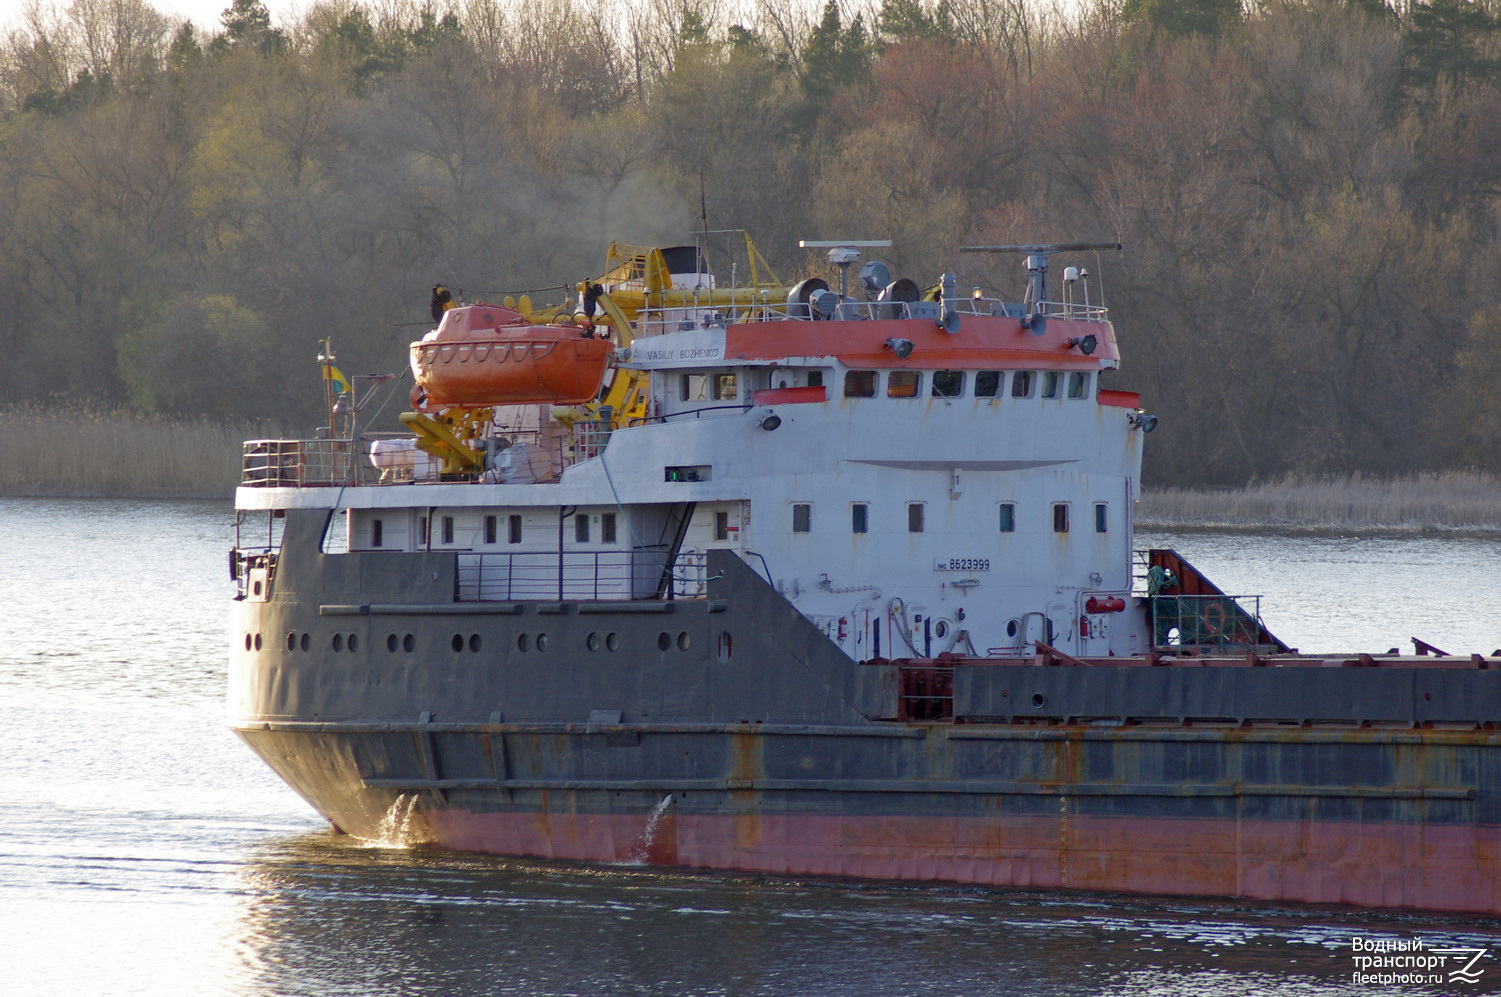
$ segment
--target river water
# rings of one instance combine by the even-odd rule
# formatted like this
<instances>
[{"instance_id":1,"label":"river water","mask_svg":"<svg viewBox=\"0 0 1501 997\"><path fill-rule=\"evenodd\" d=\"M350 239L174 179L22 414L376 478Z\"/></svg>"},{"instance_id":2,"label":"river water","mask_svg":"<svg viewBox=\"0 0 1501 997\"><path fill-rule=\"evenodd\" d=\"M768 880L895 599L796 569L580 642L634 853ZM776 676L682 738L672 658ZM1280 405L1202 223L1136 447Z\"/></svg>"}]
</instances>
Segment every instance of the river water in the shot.
<instances>
[{"instance_id":1,"label":"river water","mask_svg":"<svg viewBox=\"0 0 1501 997\"><path fill-rule=\"evenodd\" d=\"M787 995L791 994L1274 995L1501 992L1501 921L1215 901L1181 901L586 868L376 847L337 837L229 733L222 723L231 510L223 503L0 500L0 954L0 993L28 997L63 995ZM1231 593L1263 593L1262 612L1276 634L1306 651L1384 650L1417 636L1457 654L1501 647L1501 538L1145 533L1137 545L1174 546ZM1397 987L1355 981L1357 945L1413 941L1485 949L1481 982Z\"/></svg>"}]
</instances>

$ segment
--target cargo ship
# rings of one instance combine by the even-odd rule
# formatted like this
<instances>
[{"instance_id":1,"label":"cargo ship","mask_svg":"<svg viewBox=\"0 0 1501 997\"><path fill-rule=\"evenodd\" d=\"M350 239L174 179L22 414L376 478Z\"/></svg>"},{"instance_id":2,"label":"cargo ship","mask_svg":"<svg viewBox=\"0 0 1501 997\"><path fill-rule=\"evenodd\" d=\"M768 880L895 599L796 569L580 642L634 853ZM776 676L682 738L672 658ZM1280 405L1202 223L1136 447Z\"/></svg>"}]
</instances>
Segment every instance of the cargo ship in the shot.
<instances>
[{"instance_id":1,"label":"cargo ship","mask_svg":"<svg viewBox=\"0 0 1501 997\"><path fill-rule=\"evenodd\" d=\"M979 265L1014 259L1021 293L1009 299L946 274L899 278L860 241L810 242L827 274L784 285L748 240L729 282L718 282L701 246L609 248L604 268L558 305L467 303L435 287L432 330L412 344L402 432L368 433L360 415L395 377L345 377L323 351L329 425L313 439L247 441L237 502L229 714L234 731L337 830L371 840L546 859L758 872L1501 914L1501 656L1425 654L1298 655L1267 629L1254 597L1224 593L1176 551L1133 549L1143 441L1157 424L1137 393L1114 386L1121 351L1095 275L1113 242L965 247Z\"/></svg>"}]
</instances>

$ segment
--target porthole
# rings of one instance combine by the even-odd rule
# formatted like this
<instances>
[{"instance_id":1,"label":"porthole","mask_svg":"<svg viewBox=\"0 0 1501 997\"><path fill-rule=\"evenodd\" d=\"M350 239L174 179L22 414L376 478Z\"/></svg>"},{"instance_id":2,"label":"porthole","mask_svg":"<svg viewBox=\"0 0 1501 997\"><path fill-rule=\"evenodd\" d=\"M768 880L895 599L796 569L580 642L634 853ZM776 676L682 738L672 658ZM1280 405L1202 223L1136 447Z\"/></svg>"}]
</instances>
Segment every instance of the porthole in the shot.
<instances>
[{"instance_id":1,"label":"porthole","mask_svg":"<svg viewBox=\"0 0 1501 997\"><path fill-rule=\"evenodd\" d=\"M539 652L544 652L548 649L549 641L548 633L540 633L536 635L536 647Z\"/></svg>"},{"instance_id":2,"label":"porthole","mask_svg":"<svg viewBox=\"0 0 1501 997\"><path fill-rule=\"evenodd\" d=\"M388 651L389 652L393 653L397 651L399 644L398 636L393 633L388 635L386 643Z\"/></svg>"},{"instance_id":3,"label":"porthole","mask_svg":"<svg viewBox=\"0 0 1501 997\"><path fill-rule=\"evenodd\" d=\"M688 632L680 632L677 637L677 645L679 649L685 651L689 649L690 643L690 638Z\"/></svg>"},{"instance_id":4,"label":"porthole","mask_svg":"<svg viewBox=\"0 0 1501 997\"><path fill-rule=\"evenodd\" d=\"M456 633L451 636L451 647L454 652L459 652L463 651L465 644L463 636Z\"/></svg>"},{"instance_id":5,"label":"porthole","mask_svg":"<svg viewBox=\"0 0 1501 997\"><path fill-rule=\"evenodd\" d=\"M612 652L619 650L620 642L618 633L614 632L609 632L605 639L606 649Z\"/></svg>"},{"instance_id":6,"label":"porthole","mask_svg":"<svg viewBox=\"0 0 1501 997\"><path fill-rule=\"evenodd\" d=\"M934 636L938 639L943 639L947 637L950 631L950 623L946 620L938 620L934 625Z\"/></svg>"},{"instance_id":7,"label":"porthole","mask_svg":"<svg viewBox=\"0 0 1501 997\"><path fill-rule=\"evenodd\" d=\"M468 641L469 650L473 653L479 652L481 648L481 638L479 634L471 634Z\"/></svg>"},{"instance_id":8,"label":"porthole","mask_svg":"<svg viewBox=\"0 0 1501 997\"><path fill-rule=\"evenodd\" d=\"M600 650L602 641L599 633L595 632L591 632L587 635L586 642L587 649L591 651L596 651Z\"/></svg>"},{"instance_id":9,"label":"porthole","mask_svg":"<svg viewBox=\"0 0 1501 997\"><path fill-rule=\"evenodd\" d=\"M517 646L519 651L524 652L529 652L531 643L529 634L525 633L520 633L517 638Z\"/></svg>"},{"instance_id":10,"label":"porthole","mask_svg":"<svg viewBox=\"0 0 1501 997\"><path fill-rule=\"evenodd\" d=\"M349 651L353 652L357 650L358 639L356 634L350 634L347 639L347 646Z\"/></svg>"},{"instance_id":11,"label":"porthole","mask_svg":"<svg viewBox=\"0 0 1501 997\"><path fill-rule=\"evenodd\" d=\"M415 650L415 637L411 633L404 635L402 642L402 647L405 652L410 653Z\"/></svg>"},{"instance_id":12,"label":"porthole","mask_svg":"<svg viewBox=\"0 0 1501 997\"><path fill-rule=\"evenodd\" d=\"M344 635L340 633L335 633L332 638L332 649L337 652L343 650L344 639Z\"/></svg>"},{"instance_id":13,"label":"porthole","mask_svg":"<svg viewBox=\"0 0 1501 997\"><path fill-rule=\"evenodd\" d=\"M729 661L732 655L732 635L727 631L721 631L717 638L717 657L720 662L725 662Z\"/></svg>"},{"instance_id":14,"label":"porthole","mask_svg":"<svg viewBox=\"0 0 1501 997\"><path fill-rule=\"evenodd\" d=\"M258 651L262 649L262 637L260 633L255 633L253 642L255 651Z\"/></svg>"},{"instance_id":15,"label":"porthole","mask_svg":"<svg viewBox=\"0 0 1501 997\"><path fill-rule=\"evenodd\" d=\"M1034 693L1031 698L1031 702L1034 709L1041 709L1045 706L1046 698L1042 693Z\"/></svg>"},{"instance_id":16,"label":"porthole","mask_svg":"<svg viewBox=\"0 0 1501 997\"><path fill-rule=\"evenodd\" d=\"M296 647L296 636L295 632L288 632L286 639L286 646L288 651L295 651Z\"/></svg>"},{"instance_id":17,"label":"porthole","mask_svg":"<svg viewBox=\"0 0 1501 997\"><path fill-rule=\"evenodd\" d=\"M249 652L252 648L252 636L248 631L245 635L244 640L245 650Z\"/></svg>"},{"instance_id":18,"label":"porthole","mask_svg":"<svg viewBox=\"0 0 1501 997\"><path fill-rule=\"evenodd\" d=\"M300 635L300 647L302 651L308 651L310 648L310 636L306 631Z\"/></svg>"},{"instance_id":19,"label":"porthole","mask_svg":"<svg viewBox=\"0 0 1501 997\"><path fill-rule=\"evenodd\" d=\"M1009 620L1006 626L1006 630L1008 637L1015 637L1019 631L1019 620L1012 618L1014 619Z\"/></svg>"},{"instance_id":20,"label":"porthole","mask_svg":"<svg viewBox=\"0 0 1501 997\"><path fill-rule=\"evenodd\" d=\"M665 632L660 632L657 641L659 649L663 651L669 650L671 646L671 636Z\"/></svg>"}]
</instances>

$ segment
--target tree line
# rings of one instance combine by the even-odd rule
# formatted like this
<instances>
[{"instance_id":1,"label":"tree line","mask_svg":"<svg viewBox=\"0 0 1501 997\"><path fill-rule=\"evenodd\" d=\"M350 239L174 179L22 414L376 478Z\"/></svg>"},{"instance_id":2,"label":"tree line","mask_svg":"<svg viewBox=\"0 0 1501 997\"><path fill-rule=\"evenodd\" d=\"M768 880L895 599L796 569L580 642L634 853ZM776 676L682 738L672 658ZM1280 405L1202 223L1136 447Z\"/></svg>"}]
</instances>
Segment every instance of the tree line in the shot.
<instances>
[{"instance_id":1,"label":"tree line","mask_svg":"<svg viewBox=\"0 0 1501 997\"><path fill-rule=\"evenodd\" d=\"M1501 218L1501 16L1477 0L1092 0L1063 9L1017 0L752 0L639 0L626 6L597 0L323 0L289 23L275 23L259 0L234 0L212 27L172 21L142 0L35 1L7 27L0 53L0 393L11 405L117 407L174 415L318 417L317 342L331 337L347 371L396 370L425 323L428 289L437 281L475 298L571 282L598 272L608 241L676 245L698 228L745 228L784 277L821 266L795 246L803 238L893 239L892 271L930 284L943 269L1020 297L1019 261L958 254L963 244L1118 239L1126 251L1085 261L1101 278L1126 358L1112 385L1139 390L1162 422L1147 451L1149 483L1227 486L1289 474L1400 474L1457 468L1501 469Z\"/></svg>"}]
</instances>

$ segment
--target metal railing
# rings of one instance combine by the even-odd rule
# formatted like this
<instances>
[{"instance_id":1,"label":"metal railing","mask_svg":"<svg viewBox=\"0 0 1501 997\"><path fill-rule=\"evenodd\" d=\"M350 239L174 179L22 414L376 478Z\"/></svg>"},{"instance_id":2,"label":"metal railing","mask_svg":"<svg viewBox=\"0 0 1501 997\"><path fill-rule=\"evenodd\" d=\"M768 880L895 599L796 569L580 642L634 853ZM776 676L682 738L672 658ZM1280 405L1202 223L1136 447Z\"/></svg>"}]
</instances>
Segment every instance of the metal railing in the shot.
<instances>
[{"instance_id":1,"label":"metal railing","mask_svg":"<svg viewBox=\"0 0 1501 997\"><path fill-rule=\"evenodd\" d=\"M458 602L565 600L626 600L655 598L658 594L667 557L666 547L657 547L610 552L570 552L458 553Z\"/></svg>"},{"instance_id":2,"label":"metal railing","mask_svg":"<svg viewBox=\"0 0 1501 997\"><path fill-rule=\"evenodd\" d=\"M243 446L241 485L253 487L303 487L326 486L349 483L351 470L351 459L358 451L353 441L341 439L306 439L302 440L247 440Z\"/></svg>"},{"instance_id":3,"label":"metal railing","mask_svg":"<svg viewBox=\"0 0 1501 997\"><path fill-rule=\"evenodd\" d=\"M371 433L356 440L319 438L246 441L243 445L240 485L248 487L275 487L290 488L434 482L442 480L439 460L417 447L411 434ZM496 430L497 446L488 460L493 469L464 476L461 480L483 483L554 481L564 468L601 455L615 427L610 421L577 422L571 435L550 438L536 430ZM498 446L503 439L510 451Z\"/></svg>"},{"instance_id":4,"label":"metal railing","mask_svg":"<svg viewBox=\"0 0 1501 997\"><path fill-rule=\"evenodd\" d=\"M1263 629L1260 611L1260 596L1196 595L1159 595L1150 597L1154 646L1202 647L1207 646L1258 645Z\"/></svg>"},{"instance_id":5,"label":"metal railing","mask_svg":"<svg viewBox=\"0 0 1501 997\"><path fill-rule=\"evenodd\" d=\"M809 305L795 302L762 300L754 303L712 307L679 307L647 311L643 314L638 338L672 332L721 327L731 323L778 321L811 321L815 318ZM963 296L934 301L864 301L849 299L840 302L832 318L836 320L938 320L949 310L964 315L1022 318L1027 314L1027 306L1019 302L1007 302L998 298ZM1066 300L1046 300L1036 304L1035 311L1051 318L1098 322L1108 321L1107 307Z\"/></svg>"}]
</instances>

